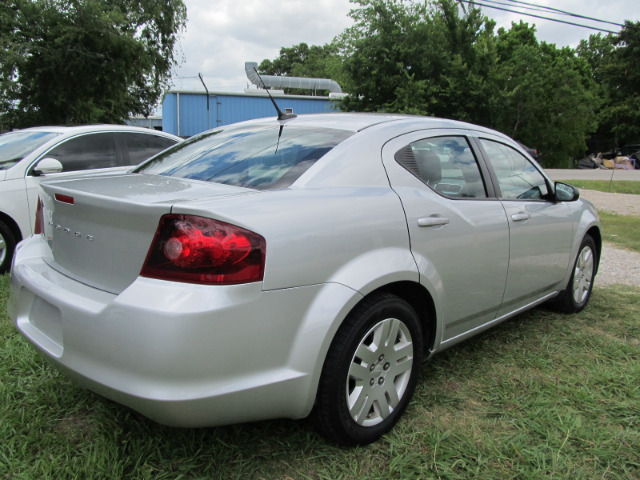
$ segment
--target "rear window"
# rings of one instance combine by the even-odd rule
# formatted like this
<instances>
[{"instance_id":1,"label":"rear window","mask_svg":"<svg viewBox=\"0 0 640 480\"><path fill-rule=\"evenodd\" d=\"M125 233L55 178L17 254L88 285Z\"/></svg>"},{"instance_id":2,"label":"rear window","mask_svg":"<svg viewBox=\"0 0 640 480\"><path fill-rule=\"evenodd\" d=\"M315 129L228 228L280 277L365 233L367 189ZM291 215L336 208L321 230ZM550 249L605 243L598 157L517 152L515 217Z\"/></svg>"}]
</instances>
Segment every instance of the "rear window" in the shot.
<instances>
[{"instance_id":1,"label":"rear window","mask_svg":"<svg viewBox=\"0 0 640 480\"><path fill-rule=\"evenodd\" d=\"M0 135L0 170L5 170L15 165L27 155L45 143L60 134L54 132L38 131L34 132L16 131Z\"/></svg>"},{"instance_id":2,"label":"rear window","mask_svg":"<svg viewBox=\"0 0 640 480\"><path fill-rule=\"evenodd\" d=\"M272 189L288 187L312 165L334 147L350 136L353 132L334 129L318 128L297 128L293 126L267 127L212 131L197 136L166 151L138 168L137 172L214 182L256 189Z\"/></svg>"}]
</instances>

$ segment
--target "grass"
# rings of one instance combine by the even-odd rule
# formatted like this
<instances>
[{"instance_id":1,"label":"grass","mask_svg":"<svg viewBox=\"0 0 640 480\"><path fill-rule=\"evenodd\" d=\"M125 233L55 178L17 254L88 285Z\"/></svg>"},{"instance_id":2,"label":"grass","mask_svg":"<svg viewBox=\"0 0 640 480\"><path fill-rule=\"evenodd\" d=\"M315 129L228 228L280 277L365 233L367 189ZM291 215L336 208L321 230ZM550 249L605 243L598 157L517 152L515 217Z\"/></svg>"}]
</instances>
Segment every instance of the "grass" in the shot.
<instances>
[{"instance_id":1,"label":"grass","mask_svg":"<svg viewBox=\"0 0 640 480\"><path fill-rule=\"evenodd\" d=\"M607 212L600 210L599 214L602 226L603 241L610 242L615 244L620 247L635 251L640 253L640 217L626 216Z\"/></svg>"},{"instance_id":2,"label":"grass","mask_svg":"<svg viewBox=\"0 0 640 480\"><path fill-rule=\"evenodd\" d=\"M613 182L606 180L567 180L566 182L580 189L594 190L611 193L619 193L640 195L640 181L613 181Z\"/></svg>"},{"instance_id":3,"label":"grass","mask_svg":"<svg viewBox=\"0 0 640 480\"><path fill-rule=\"evenodd\" d=\"M602 224L603 236L603 241L611 242L621 247L638 252L640 252L640 218L632 216L626 216L599 210L600 219ZM640 195L640 181L614 181L614 182L594 180L568 180L570 184L579 188L606 192L617 193L635 194Z\"/></svg>"},{"instance_id":4,"label":"grass","mask_svg":"<svg viewBox=\"0 0 640 480\"><path fill-rule=\"evenodd\" d=\"M343 449L326 442L303 421L280 420L207 429L173 429L156 424L127 409L79 388L51 367L17 332L3 311L0 322L0 479L191 479L210 478L233 479L423 479L511 478L640 479L640 293L631 288L596 289L589 307L579 315L567 316L540 309L526 313L439 355L423 367L416 395L400 424L380 441L367 447ZM5 305L8 292L8 277L0 277L0 301Z\"/></svg>"}]
</instances>

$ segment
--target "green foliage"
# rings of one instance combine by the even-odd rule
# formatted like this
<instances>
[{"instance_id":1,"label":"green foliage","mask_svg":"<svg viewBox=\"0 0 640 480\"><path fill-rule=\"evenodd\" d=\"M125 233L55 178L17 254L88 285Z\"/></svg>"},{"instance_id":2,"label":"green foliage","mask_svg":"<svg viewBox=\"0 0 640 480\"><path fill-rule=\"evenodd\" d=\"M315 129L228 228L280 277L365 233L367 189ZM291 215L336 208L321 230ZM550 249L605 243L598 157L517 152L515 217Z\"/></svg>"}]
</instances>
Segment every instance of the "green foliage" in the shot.
<instances>
[{"instance_id":1,"label":"green foliage","mask_svg":"<svg viewBox=\"0 0 640 480\"><path fill-rule=\"evenodd\" d=\"M612 39L615 49L605 62L605 83L610 91L611 99L609 104L602 110L602 123L611 126L611 131L615 136L618 147L628 143L640 141L640 72L638 66L640 62L640 22L634 23L627 21L619 35Z\"/></svg>"},{"instance_id":2,"label":"green foliage","mask_svg":"<svg viewBox=\"0 0 640 480\"><path fill-rule=\"evenodd\" d=\"M595 108L597 102L594 83L585 60L575 57L573 50L568 48L558 49L554 44L538 43L535 37L535 29L521 22L508 31L500 29L497 39L499 55L495 78L500 100L500 111L494 118L493 127L543 152L540 162L547 167L570 167L570 158L580 158L585 152L587 135L596 129Z\"/></svg>"},{"instance_id":3,"label":"green foliage","mask_svg":"<svg viewBox=\"0 0 640 480\"><path fill-rule=\"evenodd\" d=\"M493 22L482 16L479 9L472 9L460 17L457 4L448 0L442 0L436 3L406 3L399 0L361 0L359 9L353 10L351 14L356 23L343 34L344 68L354 87L351 96L344 100L344 108L362 111L387 111L438 116L488 124L492 95L488 78L495 60L495 51L493 43Z\"/></svg>"},{"instance_id":4,"label":"green foliage","mask_svg":"<svg viewBox=\"0 0 640 480\"><path fill-rule=\"evenodd\" d=\"M395 92L401 92L402 97L420 95L425 86L414 74L417 61L414 50L418 41L417 32L414 26L420 22L420 11L425 7L411 3L406 5L399 1L387 2L374 0L367 2L357 2L368 7L353 10L351 14L356 24L344 33L341 40L343 49L347 52L344 62L345 71L354 86L350 96L343 103L345 110L370 111L390 110L400 112L406 109L396 101ZM408 87L414 87L408 92L404 91Z\"/></svg>"},{"instance_id":5,"label":"green foliage","mask_svg":"<svg viewBox=\"0 0 640 480\"><path fill-rule=\"evenodd\" d=\"M572 49L537 42L534 28L522 22L494 33L495 24L477 8L462 9L452 0L437 0L424 2L406 2L402 0L354 0L355 7L350 13L355 23L330 45L323 47L309 47L305 44L283 50L275 61L264 60L260 69L277 74L293 72L303 77L306 72L326 72L331 64L333 77L342 77L350 95L342 101L341 109L359 111L383 111L434 116L467 121L497 129L544 153L540 160L547 167L569 167L571 158L579 158L585 153L587 136L596 129L597 88L587 60L577 57Z\"/></svg>"},{"instance_id":6,"label":"green foliage","mask_svg":"<svg viewBox=\"0 0 640 480\"><path fill-rule=\"evenodd\" d=\"M151 0L9 0L0 6L0 21L3 27L0 31L1 89L0 117L4 125L16 127L38 124L57 124L107 122L120 123L131 114L148 115L162 93L174 63L173 49L179 31L185 26L186 8L181 0L158 2Z\"/></svg>"},{"instance_id":7,"label":"green foliage","mask_svg":"<svg viewBox=\"0 0 640 480\"><path fill-rule=\"evenodd\" d=\"M640 475L640 395L639 378L640 295L636 289L619 287L608 289L595 288L590 305L578 315L567 316L536 308L436 356L424 366L414 398L399 425L373 445L348 449L338 448L317 435L306 423L281 420L214 428L180 429L164 427L78 387L48 365L2 313L0 323L0 479L180 479L219 478L230 479L369 479L568 478L590 480L596 478L637 479ZM8 276L0 277L0 303L5 304L8 291Z\"/></svg>"},{"instance_id":8,"label":"green foliage","mask_svg":"<svg viewBox=\"0 0 640 480\"><path fill-rule=\"evenodd\" d=\"M637 68L640 63L640 22L631 22L627 21L619 34L606 36L592 35L588 41L581 42L577 50L578 54L589 63L594 78L598 85L598 94L601 100L598 110L598 129L593 142L598 151L610 150L627 144L640 142L640 73Z\"/></svg>"},{"instance_id":9,"label":"green foliage","mask_svg":"<svg viewBox=\"0 0 640 480\"><path fill-rule=\"evenodd\" d=\"M352 0L354 7L350 14L355 23L330 44L320 47L303 44L282 49L277 60L264 60L260 67L265 73L335 78L350 95L342 103L341 110L421 114L468 121L497 129L542 152L540 162L547 167L569 167L586 153L588 138L594 151L604 151L623 144L640 142L640 26L640 22L627 22L619 35L593 35L576 49L558 47L537 40L535 27L522 22L494 33L495 23L472 6L462 7L455 0L427 0L423 2L409 2L402 0Z\"/></svg>"}]
</instances>

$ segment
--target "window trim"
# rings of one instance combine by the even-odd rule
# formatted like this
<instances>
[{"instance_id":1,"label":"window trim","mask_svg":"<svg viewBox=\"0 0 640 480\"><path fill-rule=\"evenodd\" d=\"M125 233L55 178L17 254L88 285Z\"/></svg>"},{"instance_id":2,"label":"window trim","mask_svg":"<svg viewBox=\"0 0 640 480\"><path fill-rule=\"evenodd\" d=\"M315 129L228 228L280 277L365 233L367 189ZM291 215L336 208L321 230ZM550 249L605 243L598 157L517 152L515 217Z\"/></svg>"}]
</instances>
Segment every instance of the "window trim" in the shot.
<instances>
[{"instance_id":1,"label":"window trim","mask_svg":"<svg viewBox=\"0 0 640 480\"><path fill-rule=\"evenodd\" d=\"M403 169L413 176L432 192L443 198L454 201L484 201L497 199L493 178L490 174L491 170L487 167L485 158L479 150L473 131L466 130L456 131L453 130L435 134L428 131L411 133L422 133L423 135L407 143L393 154L394 161ZM484 186L486 197L461 197L451 196L436 190L430 186L419 176L417 176L398 161L396 157L397 153L415 143L421 141L445 137L456 137L465 139L476 161L480 178Z\"/></svg>"}]
</instances>

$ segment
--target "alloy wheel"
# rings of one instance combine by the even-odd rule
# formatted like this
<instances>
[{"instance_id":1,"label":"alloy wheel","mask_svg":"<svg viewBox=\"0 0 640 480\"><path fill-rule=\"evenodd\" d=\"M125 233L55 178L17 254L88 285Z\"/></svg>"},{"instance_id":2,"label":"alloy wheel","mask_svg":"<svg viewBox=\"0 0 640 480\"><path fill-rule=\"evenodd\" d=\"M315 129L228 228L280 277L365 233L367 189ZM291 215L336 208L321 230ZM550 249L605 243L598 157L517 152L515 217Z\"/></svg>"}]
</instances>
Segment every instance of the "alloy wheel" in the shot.
<instances>
[{"instance_id":1,"label":"alloy wheel","mask_svg":"<svg viewBox=\"0 0 640 480\"><path fill-rule=\"evenodd\" d=\"M573 297L574 301L578 306L585 302L589 295L594 273L594 257L593 252L589 245L586 245L581 251L576 261L573 279Z\"/></svg>"}]
</instances>

